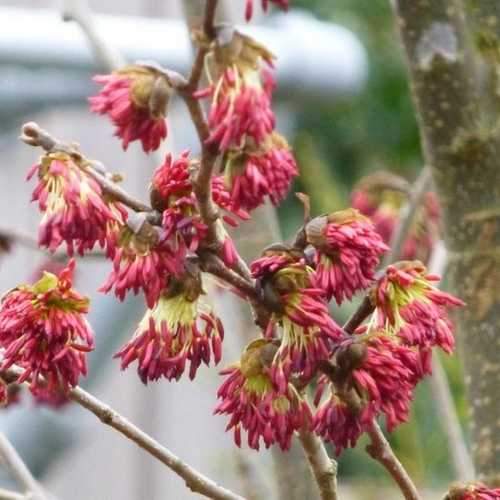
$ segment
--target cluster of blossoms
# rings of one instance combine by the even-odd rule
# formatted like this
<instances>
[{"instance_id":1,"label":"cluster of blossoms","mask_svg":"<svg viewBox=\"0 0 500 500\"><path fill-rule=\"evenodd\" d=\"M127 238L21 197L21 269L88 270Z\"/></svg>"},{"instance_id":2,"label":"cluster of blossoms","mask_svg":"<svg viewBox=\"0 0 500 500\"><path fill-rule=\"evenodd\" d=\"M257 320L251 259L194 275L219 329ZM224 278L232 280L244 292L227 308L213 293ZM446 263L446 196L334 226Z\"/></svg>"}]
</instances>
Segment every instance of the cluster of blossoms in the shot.
<instances>
[{"instance_id":1,"label":"cluster of blossoms","mask_svg":"<svg viewBox=\"0 0 500 500\"><path fill-rule=\"evenodd\" d=\"M115 135L121 138L123 147L126 150L131 142L139 140L145 152L150 152L158 149L162 141L167 135L167 127L165 119L170 96L172 92L166 75L154 67L145 65L129 65L109 75L98 75L93 79L103 87L99 94L89 99L91 111L103 115L108 115L116 129Z\"/></svg>"},{"instance_id":2,"label":"cluster of blossoms","mask_svg":"<svg viewBox=\"0 0 500 500\"><path fill-rule=\"evenodd\" d=\"M93 349L93 333L85 317L88 311L89 301L72 288L72 276L75 265L72 260L69 265L57 275L45 272L41 279L32 285L19 286L6 294L2 300L0 311L0 346L4 351L0 369L4 370L14 365L21 367L23 372L17 383L29 380L31 390L45 399L59 400L68 389L77 385L80 376L87 374L86 353Z\"/></svg>"},{"instance_id":3,"label":"cluster of blossoms","mask_svg":"<svg viewBox=\"0 0 500 500\"><path fill-rule=\"evenodd\" d=\"M178 380L184 372L188 360L190 364L189 373L190 380L194 378L201 363L209 365L211 357L217 365L221 358L221 345L224 333L222 324L206 304L201 301L200 296L202 294L201 279L197 273L185 275L182 280L171 279L169 288L163 291L155 306L147 311L136 331L132 340L125 345L115 356L120 358L122 369L127 368L131 362L137 361L138 365L137 369L141 380L145 383L164 377L169 380Z\"/></svg>"},{"instance_id":4,"label":"cluster of blossoms","mask_svg":"<svg viewBox=\"0 0 500 500\"><path fill-rule=\"evenodd\" d=\"M235 443L241 447L241 429L248 433L248 447L259 450L261 438L267 448L277 442L283 451L289 449L294 431L311 428L312 415L308 405L292 383L288 383L285 387L278 389L271 378L267 365L270 357L274 356L276 348L272 343L263 339L259 339L248 345L239 363L220 372L227 377L219 389L217 396L222 400L216 408L215 413L232 415L226 429L233 430Z\"/></svg>"},{"instance_id":5,"label":"cluster of blossoms","mask_svg":"<svg viewBox=\"0 0 500 500\"><path fill-rule=\"evenodd\" d=\"M127 219L127 212L124 206L103 193L101 186L91 175L87 165L81 159L62 152L45 154L37 164L32 167L28 175L29 180L37 173L38 183L32 195L32 201L37 201L43 217L39 227L39 245L54 251L64 242L67 246L67 251L70 256L76 250L81 256L86 251L92 250L96 244L106 248L110 256L114 253L113 239L107 237Z\"/></svg>"},{"instance_id":6,"label":"cluster of blossoms","mask_svg":"<svg viewBox=\"0 0 500 500\"><path fill-rule=\"evenodd\" d=\"M211 106L208 119L210 131L207 143L216 146L223 156L224 172L223 178L225 188L229 190L232 206L246 210L252 210L263 204L266 198L277 205L288 193L293 178L298 175L296 162L285 139L275 131L275 117L271 107L272 95L275 84L271 71L274 57L266 48L250 38L238 32L229 32L221 29L218 37L210 46L210 59L213 63L209 76L210 86L196 93L198 98L211 97Z\"/></svg>"},{"instance_id":7,"label":"cluster of blossoms","mask_svg":"<svg viewBox=\"0 0 500 500\"><path fill-rule=\"evenodd\" d=\"M500 499L500 488L490 488L481 483L474 482L464 485L453 486L443 500L496 500Z\"/></svg>"},{"instance_id":8,"label":"cluster of blossoms","mask_svg":"<svg viewBox=\"0 0 500 500\"><path fill-rule=\"evenodd\" d=\"M381 171L363 178L354 188L351 199L351 205L372 220L376 229L385 243L390 243L399 219L401 210L409 198L410 188L405 180L393 174ZM431 252L440 235L440 208L437 198L433 192L427 192L424 197L423 203L417 209L407 236L402 248L401 257L407 260L418 259L425 263L429 260Z\"/></svg>"},{"instance_id":9,"label":"cluster of blossoms","mask_svg":"<svg viewBox=\"0 0 500 500\"><path fill-rule=\"evenodd\" d=\"M383 242L379 234L374 231L373 224L355 209L348 209L325 216L316 218L306 226L306 235L308 243L314 246L316 250L315 258L317 286L325 291L328 299L334 297L338 305L346 299L350 300L357 291L366 289L372 282L374 277L374 272L379 262L380 256L389 249Z\"/></svg>"}]
</instances>

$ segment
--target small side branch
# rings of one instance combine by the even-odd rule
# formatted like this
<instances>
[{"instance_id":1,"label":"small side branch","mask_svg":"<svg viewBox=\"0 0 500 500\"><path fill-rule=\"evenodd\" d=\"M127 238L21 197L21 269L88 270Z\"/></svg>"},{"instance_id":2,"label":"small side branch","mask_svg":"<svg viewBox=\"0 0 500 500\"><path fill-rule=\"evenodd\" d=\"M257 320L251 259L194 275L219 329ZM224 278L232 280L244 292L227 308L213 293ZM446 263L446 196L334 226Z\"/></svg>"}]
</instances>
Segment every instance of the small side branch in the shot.
<instances>
[{"instance_id":1,"label":"small side branch","mask_svg":"<svg viewBox=\"0 0 500 500\"><path fill-rule=\"evenodd\" d=\"M88 4L87 0L62 0L62 16L65 21L73 21L79 25L83 33L86 37L94 54L96 60L101 67L107 71L113 71L125 65L126 61L120 53L107 43L97 29L91 10Z\"/></svg>"},{"instance_id":2,"label":"small side branch","mask_svg":"<svg viewBox=\"0 0 500 500\"><path fill-rule=\"evenodd\" d=\"M34 500L46 500L46 496L44 494L42 489L29 470L10 442L3 433L0 433L0 458L15 478L18 483L23 489L26 496Z\"/></svg>"},{"instance_id":3,"label":"small side branch","mask_svg":"<svg viewBox=\"0 0 500 500\"><path fill-rule=\"evenodd\" d=\"M390 246L390 250L385 256L383 263L383 268L396 261L400 258L404 244L412 225L416 212L420 207L424 196L431 186L432 180L431 171L429 167L425 166L421 171L419 176L414 184L410 193L410 198L406 206L402 209L399 220L392 237Z\"/></svg>"},{"instance_id":4,"label":"small side branch","mask_svg":"<svg viewBox=\"0 0 500 500\"><path fill-rule=\"evenodd\" d=\"M367 432L371 440L371 444L366 447L367 451L373 459L379 462L389 473L398 485L406 500L422 500L411 478L399 460L394 453L390 445L379 426L374 420Z\"/></svg>"},{"instance_id":5,"label":"small side branch","mask_svg":"<svg viewBox=\"0 0 500 500\"><path fill-rule=\"evenodd\" d=\"M303 429L299 434L299 438L319 489L322 500L337 500L337 464L335 460L331 459L328 455L324 444L320 438L314 434Z\"/></svg>"},{"instance_id":6,"label":"small side branch","mask_svg":"<svg viewBox=\"0 0 500 500\"><path fill-rule=\"evenodd\" d=\"M155 440L113 409L89 393L78 387L69 390L68 397L75 402L92 413L103 423L111 427L136 444L169 468L184 480L187 487L194 492L214 500L246 500L242 497L219 485L183 461L168 449ZM10 382L17 380L18 376L23 373L21 369L13 367L2 373L2 377L5 381ZM39 500L44 500L41 496ZM0 448L2 441L0 439Z\"/></svg>"}]
</instances>

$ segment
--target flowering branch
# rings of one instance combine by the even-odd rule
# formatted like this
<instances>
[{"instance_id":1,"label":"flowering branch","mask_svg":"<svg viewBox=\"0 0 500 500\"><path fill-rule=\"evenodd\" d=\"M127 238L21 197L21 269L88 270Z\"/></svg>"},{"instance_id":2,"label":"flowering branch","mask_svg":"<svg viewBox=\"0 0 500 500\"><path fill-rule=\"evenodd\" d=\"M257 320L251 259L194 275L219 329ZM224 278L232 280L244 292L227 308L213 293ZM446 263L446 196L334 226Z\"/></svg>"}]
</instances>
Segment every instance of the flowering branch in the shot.
<instances>
[{"instance_id":1,"label":"flowering branch","mask_svg":"<svg viewBox=\"0 0 500 500\"><path fill-rule=\"evenodd\" d=\"M65 152L80 159L84 159L76 145L66 144L53 137L49 133L34 122L29 122L23 125L20 139L28 145L36 147L40 147L47 152ZM152 208L133 197L116 184L112 179L108 178L106 171L102 166L96 162L86 160L89 174L99 183L103 191L133 210L139 212L153 212Z\"/></svg>"},{"instance_id":2,"label":"flowering branch","mask_svg":"<svg viewBox=\"0 0 500 500\"><path fill-rule=\"evenodd\" d=\"M11 472L20 486L22 486L27 497L33 500L45 500L46 497L43 492L40 486L27 467L10 442L3 433L0 433L0 458ZM1 498L5 498L2 494Z\"/></svg>"},{"instance_id":3,"label":"flowering branch","mask_svg":"<svg viewBox=\"0 0 500 500\"><path fill-rule=\"evenodd\" d=\"M400 488L406 500L420 500L421 498L413 482L405 469L394 453L389 443L377 423L373 420L367 432L372 442L365 448L371 457L381 463L391 475Z\"/></svg>"},{"instance_id":4,"label":"flowering branch","mask_svg":"<svg viewBox=\"0 0 500 500\"><path fill-rule=\"evenodd\" d=\"M299 433L299 438L319 489L322 500L337 500L337 462L329 457L323 442L317 435L302 429Z\"/></svg>"},{"instance_id":5,"label":"flowering branch","mask_svg":"<svg viewBox=\"0 0 500 500\"><path fill-rule=\"evenodd\" d=\"M111 427L127 438L135 443L182 478L189 489L194 492L215 500L244 500L244 498L219 485L183 461L174 454L113 409L89 393L79 387L70 388L67 395L72 400L95 415L103 423ZM12 367L2 373L2 378L7 382L13 382L22 374L22 370L16 367ZM0 434L0 447L2 443Z\"/></svg>"}]
</instances>

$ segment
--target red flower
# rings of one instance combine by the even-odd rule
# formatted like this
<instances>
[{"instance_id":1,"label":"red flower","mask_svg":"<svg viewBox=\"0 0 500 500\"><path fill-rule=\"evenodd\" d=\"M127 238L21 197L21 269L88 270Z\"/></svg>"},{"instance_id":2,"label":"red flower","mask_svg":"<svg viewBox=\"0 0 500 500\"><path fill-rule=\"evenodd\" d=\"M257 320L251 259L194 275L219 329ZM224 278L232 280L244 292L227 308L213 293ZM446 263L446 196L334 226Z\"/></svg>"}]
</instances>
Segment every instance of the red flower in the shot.
<instances>
[{"instance_id":1,"label":"red flower","mask_svg":"<svg viewBox=\"0 0 500 500\"><path fill-rule=\"evenodd\" d=\"M378 265L381 254L389 249L375 231L370 221L356 210L348 209L325 216L319 217L310 222L306 227L307 241L317 249L315 258L316 264L315 284L323 290L329 299L334 296L339 306L346 298L350 300L356 292L367 288L373 280L375 270Z\"/></svg>"},{"instance_id":2,"label":"red flower","mask_svg":"<svg viewBox=\"0 0 500 500\"><path fill-rule=\"evenodd\" d=\"M163 163L155 170L152 180L152 196L155 206L161 211L177 200L191 195L193 190L190 170L191 162L189 158L189 151L185 151L175 160L171 154L167 154Z\"/></svg>"},{"instance_id":3,"label":"red flower","mask_svg":"<svg viewBox=\"0 0 500 500\"><path fill-rule=\"evenodd\" d=\"M234 227L236 227L240 224L236 218L244 221L250 219L248 212L236 204L233 200L230 192L227 190L223 176L216 176L212 178L212 195L214 203L226 212L222 217L225 222Z\"/></svg>"},{"instance_id":4,"label":"red flower","mask_svg":"<svg viewBox=\"0 0 500 500\"><path fill-rule=\"evenodd\" d=\"M378 282L374 295L376 310L374 320L378 328L385 329L397 335L406 345L417 346L422 348L438 346L448 353L453 352L455 341L453 335L453 326L447 315L446 308L452 306L456 307L465 305L462 301L445 292L438 290L432 283L439 281L439 277L432 275L428 275L425 266L417 261L412 262L404 262L388 267L385 276Z\"/></svg>"},{"instance_id":5,"label":"red flower","mask_svg":"<svg viewBox=\"0 0 500 500\"><path fill-rule=\"evenodd\" d=\"M96 75L93 80L104 86L97 96L89 98L91 111L102 115L107 114L116 128L115 134L121 138L123 149L127 149L130 142L140 139L144 151L148 153L157 149L162 141L167 135L167 127L165 119L168 102L171 91L165 76L154 68L148 66L132 65L108 75Z\"/></svg>"},{"instance_id":6,"label":"red flower","mask_svg":"<svg viewBox=\"0 0 500 500\"><path fill-rule=\"evenodd\" d=\"M453 486L450 490L444 500L500 500L500 488L490 488L483 484L478 482L476 482L463 485Z\"/></svg>"},{"instance_id":7,"label":"red flower","mask_svg":"<svg viewBox=\"0 0 500 500\"><path fill-rule=\"evenodd\" d=\"M220 151L224 152L230 149L241 149L252 140L257 147L274 131L275 117L271 107L271 97L275 82L270 72L260 70L263 61L270 67L274 57L266 48L250 38L238 32L234 32L232 39L223 45L217 45L213 51L213 59L217 64L216 72L217 76L208 75L210 81L216 82L205 89L198 91L195 95L199 98L211 96L212 100L210 113L208 118L210 133L207 143L217 145Z\"/></svg>"},{"instance_id":8,"label":"red flower","mask_svg":"<svg viewBox=\"0 0 500 500\"><path fill-rule=\"evenodd\" d=\"M367 354L361 365L352 372L352 383L361 400L372 406L372 412L385 415L387 428L391 433L398 424L408 421L411 401L413 397L413 389L422 376L418 353L394 340L383 335L373 336L369 335L364 342L367 347Z\"/></svg>"},{"instance_id":9,"label":"red flower","mask_svg":"<svg viewBox=\"0 0 500 500\"><path fill-rule=\"evenodd\" d=\"M291 263L295 258L293 253L270 248L263 257L252 264L253 275L261 280L265 293L272 293L277 307L270 320L265 334L267 338L273 338L279 329L281 342L271 368L272 379L282 391L285 387L292 372L307 378L313 374L319 361L329 358L332 348L332 343L342 338L342 330L329 315L328 308L323 291L313 286L313 270L301 260Z\"/></svg>"},{"instance_id":10,"label":"red flower","mask_svg":"<svg viewBox=\"0 0 500 500\"><path fill-rule=\"evenodd\" d=\"M201 363L209 365L211 357L217 365L221 358L221 345L224 333L222 324L209 308L199 300L200 290L189 289L186 281L176 283L171 293L166 292L162 294L156 306L148 311L136 330L133 339L122 348L115 356L121 358L121 366L124 370L134 361L138 362L138 373L144 384L149 380L156 380L161 377L178 380L184 372L187 362L190 362L189 375L190 379L194 378Z\"/></svg>"},{"instance_id":11,"label":"red flower","mask_svg":"<svg viewBox=\"0 0 500 500\"><path fill-rule=\"evenodd\" d=\"M87 374L86 353L93 349L93 333L85 317L88 310L89 301L72 289L72 275L75 265L72 260L68 267L57 275L47 273L33 286L22 285L9 292L2 301L0 311L0 345L5 351L0 369L4 370L15 364L25 369L17 382L21 383L30 379L32 391L38 391L42 386L44 391L53 395L77 385L80 376ZM45 379L46 384L40 380L39 375Z\"/></svg>"},{"instance_id":12,"label":"red flower","mask_svg":"<svg viewBox=\"0 0 500 500\"><path fill-rule=\"evenodd\" d=\"M136 235L129 227L125 226L121 229L117 237L117 246L113 260L113 269L106 281L100 288L101 292L108 293L113 287L116 296L123 301L127 292L131 290L136 294L142 289L145 295L148 307L153 308L159 299L162 292L166 287L171 276L178 276L184 270L184 262L187 249L183 246L172 247L169 242L160 241L160 237L155 228L145 221Z\"/></svg>"},{"instance_id":13,"label":"red flower","mask_svg":"<svg viewBox=\"0 0 500 500\"><path fill-rule=\"evenodd\" d=\"M228 376L219 389L217 395L221 401L215 409L215 414L226 414L232 416L225 430L233 429L236 446L241 446L241 429L248 433L248 447L259 450L261 438L267 448L277 442L283 451L289 449L294 432L303 428L308 429L311 424L312 417L308 404L300 395L292 384L288 384L284 391L277 390L259 359L261 350L266 344L265 340L260 339L251 343L243 355L240 363L224 370L220 374Z\"/></svg>"},{"instance_id":14,"label":"red flower","mask_svg":"<svg viewBox=\"0 0 500 500\"><path fill-rule=\"evenodd\" d=\"M347 404L332 391L326 400L323 402L314 416L313 425L313 430L326 441L334 444L336 456L339 456L344 449L355 446L359 438L365 431L373 419L374 416L371 405L367 405L357 414L351 410Z\"/></svg>"},{"instance_id":15,"label":"red flower","mask_svg":"<svg viewBox=\"0 0 500 500\"><path fill-rule=\"evenodd\" d=\"M319 404L325 389L329 387L329 396L320 406L314 418L314 430L325 439L335 444L337 456L345 447L355 446L357 440L374 418L380 415L385 415L387 428L391 432L397 425L408 420L414 388L423 375L420 362L419 353L382 334L376 334L349 340L338 347L335 354L338 356L337 367L342 366L340 355L354 343L363 345L366 349L361 359L346 373L342 373L340 383L340 393L325 375L320 378L314 404ZM352 391L350 400L345 400L346 391Z\"/></svg>"},{"instance_id":16,"label":"red flower","mask_svg":"<svg viewBox=\"0 0 500 500\"><path fill-rule=\"evenodd\" d=\"M112 255L113 249L108 238L109 233L113 230L127 218L127 211L123 205L113 201L104 196L101 187L86 171L84 165L77 164L70 156L63 153L51 153L42 157L40 163L35 165L29 172L28 179L32 178L36 172L38 176L38 183L32 195L32 201L38 201L39 208L43 215L39 230L39 244L47 248L51 251L55 251L62 243L66 242L68 254L72 255L75 249L81 256L86 251L92 250L97 242L102 247L108 246L108 253Z\"/></svg>"},{"instance_id":17,"label":"red flower","mask_svg":"<svg viewBox=\"0 0 500 500\"><path fill-rule=\"evenodd\" d=\"M255 150L249 149L240 153L229 153L225 176L228 187L231 193L231 198L235 206L240 206L247 210L252 210L263 204L267 195L274 205L278 205L287 195L293 178L298 175L298 169L294 158L285 140L278 133L272 133L261 147Z\"/></svg>"},{"instance_id":18,"label":"red flower","mask_svg":"<svg viewBox=\"0 0 500 500\"><path fill-rule=\"evenodd\" d=\"M267 11L271 3L284 10L287 10L289 6L289 0L261 0L262 8L265 11ZM254 0L246 0L245 17L247 21L250 21L253 15L253 8L254 10L253 4Z\"/></svg>"}]
</instances>

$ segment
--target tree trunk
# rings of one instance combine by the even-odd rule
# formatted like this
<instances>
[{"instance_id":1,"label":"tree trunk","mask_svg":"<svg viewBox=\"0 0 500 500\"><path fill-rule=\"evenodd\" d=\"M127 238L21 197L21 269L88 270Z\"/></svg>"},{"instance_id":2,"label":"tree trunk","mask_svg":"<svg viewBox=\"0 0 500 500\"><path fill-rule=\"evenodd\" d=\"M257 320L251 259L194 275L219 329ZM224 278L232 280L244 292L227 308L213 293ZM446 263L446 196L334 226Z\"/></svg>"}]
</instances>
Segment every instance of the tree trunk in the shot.
<instances>
[{"instance_id":1,"label":"tree trunk","mask_svg":"<svg viewBox=\"0 0 500 500\"><path fill-rule=\"evenodd\" d=\"M498 45L498 37L489 36L500 31L500 19L494 15L498 1L465 0L463 5L456 0L393 0L398 28L407 56L414 99L420 125L425 159L430 166L444 213L445 240L450 259L449 271L453 291L468 303L456 317L462 352L471 414L472 450L479 479L493 486L500 486L500 399L497 395L500 384L500 288L497 284L500 280L500 137L498 125L498 109L494 109L496 85L484 85L485 63L498 65L498 58L481 59L481 51L471 44L481 40L471 32L480 27L489 26L488 39ZM487 18L479 16L482 4L490 9Z\"/></svg>"}]
</instances>

